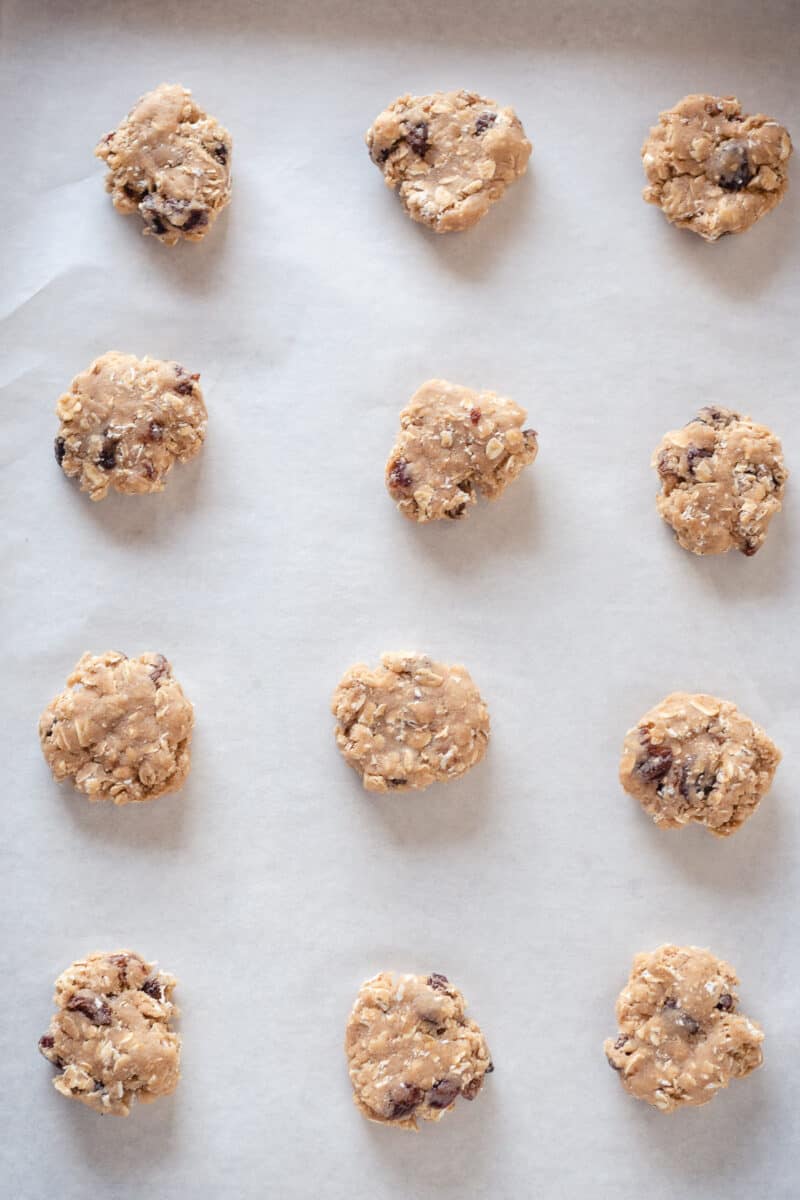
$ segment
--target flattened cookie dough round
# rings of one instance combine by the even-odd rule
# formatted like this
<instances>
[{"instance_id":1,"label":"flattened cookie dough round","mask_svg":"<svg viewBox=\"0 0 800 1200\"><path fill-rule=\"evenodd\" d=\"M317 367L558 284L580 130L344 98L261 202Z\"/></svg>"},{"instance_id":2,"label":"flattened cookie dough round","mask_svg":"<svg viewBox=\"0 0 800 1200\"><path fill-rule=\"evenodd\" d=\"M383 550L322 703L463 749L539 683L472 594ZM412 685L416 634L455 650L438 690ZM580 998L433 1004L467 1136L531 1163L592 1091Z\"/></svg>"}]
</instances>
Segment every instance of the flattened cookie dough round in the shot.
<instances>
[{"instance_id":1,"label":"flattened cookie dough round","mask_svg":"<svg viewBox=\"0 0 800 1200\"><path fill-rule=\"evenodd\" d=\"M739 711L733 703L703 694L678 693L669 695L626 734L620 768L621 785L662 828L679 828L695 821L717 836L728 836L737 830L755 811L762 797L768 792L782 754L761 728Z\"/></svg>"},{"instance_id":2,"label":"flattened cookie dough round","mask_svg":"<svg viewBox=\"0 0 800 1200\"><path fill-rule=\"evenodd\" d=\"M482 760L488 744L490 726L488 709L464 666L440 664L421 654L383 654L380 667L374 669L360 663L347 670L333 695L332 710L336 718L336 741L345 760L361 776L364 789L375 792L402 791L427 788L431 783L455 780Z\"/></svg>"},{"instance_id":3,"label":"flattened cookie dough round","mask_svg":"<svg viewBox=\"0 0 800 1200\"><path fill-rule=\"evenodd\" d=\"M386 486L402 514L419 523L445 518L457 519L465 515L479 493L491 500L497 499L526 466L534 461L538 450L537 435L533 429L523 429L527 413L509 399L501 398L491 392L479 392L436 378L423 384L400 415L401 429L386 468Z\"/></svg>"},{"instance_id":4,"label":"flattened cookie dough round","mask_svg":"<svg viewBox=\"0 0 800 1200\"><path fill-rule=\"evenodd\" d=\"M402 204L411 217L439 233L463 230L476 224L505 191L526 170L532 148L513 109L500 107L493 101L463 90L417 97L404 95L377 117L365 136L371 159L382 170L387 186L397 188Z\"/></svg>"},{"instance_id":5,"label":"flattened cookie dough round","mask_svg":"<svg viewBox=\"0 0 800 1200\"><path fill-rule=\"evenodd\" d=\"M603 1047L611 1067L618 1072L621 1083L628 1093L666 1112L707 1103L734 1078L743 1078L761 1065L763 1033L759 1026L737 1012L737 977L732 967L703 948L664 945L653 952L636 955L629 981L617 1000L616 1013L620 1031L616 1039L608 1038Z\"/></svg>"},{"instance_id":6,"label":"flattened cookie dough round","mask_svg":"<svg viewBox=\"0 0 800 1200\"><path fill-rule=\"evenodd\" d=\"M138 211L144 222L143 232L170 246L181 240L199 241L206 235L219 213L230 201L232 140L228 131L193 102L191 92L180 85L164 83L142 97L117 129L102 138L94 154L107 162L106 190L111 193L114 206L125 215Z\"/></svg>"},{"instance_id":7,"label":"flattened cookie dough round","mask_svg":"<svg viewBox=\"0 0 800 1200\"><path fill-rule=\"evenodd\" d=\"M129 950L111 954L95 953L72 964L56 981L54 998L57 1008L47 1033L39 1039L39 1050L60 1072L52 1081L59 1093L74 1099L102 1114L128 1116L133 1102L148 1103L175 1090L180 1079L180 1037L170 1026L178 1011L171 998L177 980Z\"/></svg>"},{"instance_id":8,"label":"flattened cookie dough round","mask_svg":"<svg viewBox=\"0 0 800 1200\"><path fill-rule=\"evenodd\" d=\"M147 653L132 659L116 651L97 656L87 653L80 660L67 681L67 689L51 701L39 720L39 735L43 753L57 781L68 779L91 800L112 800L116 804L149 801L181 787L190 770L190 747L194 717L193 708L172 673L171 665L161 653Z\"/></svg>"},{"instance_id":9,"label":"flattened cookie dough round","mask_svg":"<svg viewBox=\"0 0 800 1200\"><path fill-rule=\"evenodd\" d=\"M369 1120L417 1131L419 1120L436 1121L453 1108L459 1095L472 1101L481 1089L485 1076L494 1070L485 1038L477 1024L465 1016L466 1003L462 994L441 974L426 976L385 972L366 982L359 992L347 1026L345 1044L355 1104Z\"/></svg>"},{"instance_id":10,"label":"flattened cookie dough round","mask_svg":"<svg viewBox=\"0 0 800 1200\"><path fill-rule=\"evenodd\" d=\"M702 95L688 95L673 108L660 114L659 124L653 127L641 151L648 184L643 193L645 201L658 205L670 222L694 232L711 243L725 234L744 232L780 202L788 186L787 170L792 148L789 132L774 120L761 114L753 116L743 114L737 98Z\"/></svg>"},{"instance_id":11,"label":"flattened cookie dough round","mask_svg":"<svg viewBox=\"0 0 800 1200\"><path fill-rule=\"evenodd\" d=\"M715 406L703 408L687 426L667 433L653 455L652 464L660 476L663 491L657 498L658 513L673 528L680 546L699 555L723 554L734 548L751 557L763 546L771 519L780 510L787 476L780 440L766 428L733 411Z\"/></svg>"},{"instance_id":12,"label":"flattened cookie dough round","mask_svg":"<svg viewBox=\"0 0 800 1200\"><path fill-rule=\"evenodd\" d=\"M111 352L102 355L72 381L70 390L61 396L55 408L61 424L55 442L55 458L67 476L77 478L81 488L95 501L105 498L110 488L129 495L162 491L175 460L186 464L199 453L206 435L207 414L197 374L191 374L178 363Z\"/></svg>"}]
</instances>

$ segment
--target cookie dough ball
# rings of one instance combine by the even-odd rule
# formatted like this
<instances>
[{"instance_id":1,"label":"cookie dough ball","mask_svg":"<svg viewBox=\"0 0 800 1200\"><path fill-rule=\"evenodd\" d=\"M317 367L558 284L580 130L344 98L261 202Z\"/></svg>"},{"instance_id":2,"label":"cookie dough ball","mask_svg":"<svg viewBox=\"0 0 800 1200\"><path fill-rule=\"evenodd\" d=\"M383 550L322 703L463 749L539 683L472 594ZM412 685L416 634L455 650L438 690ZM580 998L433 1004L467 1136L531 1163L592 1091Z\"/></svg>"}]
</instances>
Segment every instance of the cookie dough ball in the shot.
<instances>
[{"instance_id":1,"label":"cookie dough ball","mask_svg":"<svg viewBox=\"0 0 800 1200\"><path fill-rule=\"evenodd\" d=\"M665 945L651 953L637 954L629 980L618 999L616 1011L620 1032L616 1039L608 1038L603 1047L609 1062L628 1093L668 1113L680 1107L706 1104L734 1078L742 1078L761 1065L763 1033L757 1025L736 1012L738 980L731 966L702 948Z\"/></svg>"},{"instance_id":2,"label":"cookie dough ball","mask_svg":"<svg viewBox=\"0 0 800 1200\"><path fill-rule=\"evenodd\" d=\"M366 982L359 992L347 1026L345 1044L355 1104L369 1120L417 1131L419 1120L436 1121L453 1108L459 1095L472 1101L481 1089L485 1076L494 1069L483 1033L475 1022L465 1016L466 1003L462 994L442 974L423 976L385 972Z\"/></svg>"},{"instance_id":3,"label":"cookie dough ball","mask_svg":"<svg viewBox=\"0 0 800 1200\"><path fill-rule=\"evenodd\" d=\"M403 96L377 117L365 137L372 161L382 170L387 186L398 189L401 202L410 216L439 233L462 230L475 225L513 182L525 172L532 148L513 109L498 107L495 102L462 90L419 97Z\"/></svg>"},{"instance_id":4,"label":"cookie dough ball","mask_svg":"<svg viewBox=\"0 0 800 1200\"><path fill-rule=\"evenodd\" d=\"M188 462L198 454L205 439L207 414L197 374L191 374L178 363L136 357L112 351L102 355L72 381L70 390L60 397L56 411L61 423L55 442L55 457L66 476L78 478L80 486L95 501L105 498L110 488L129 495L163 491L167 475L175 461Z\"/></svg>"},{"instance_id":5,"label":"cookie dough ball","mask_svg":"<svg viewBox=\"0 0 800 1200\"><path fill-rule=\"evenodd\" d=\"M84 654L67 681L67 688L50 703L39 720L39 736L44 755L56 780L70 779L75 787L93 800L113 800L116 805L151 800L181 787L189 772L193 709L172 673L171 665L162 654L147 653L133 659L114 651L98 656Z\"/></svg>"},{"instance_id":6,"label":"cookie dough ball","mask_svg":"<svg viewBox=\"0 0 800 1200\"><path fill-rule=\"evenodd\" d=\"M58 1091L101 1113L127 1117L133 1102L148 1103L175 1090L179 1081L180 1039L170 1026L178 1011L171 998L177 980L129 950L112 954L95 953L72 964L57 980L54 1000L57 1007L48 1031L39 1040L39 1050L60 1072L52 1081Z\"/></svg>"},{"instance_id":7,"label":"cookie dough ball","mask_svg":"<svg viewBox=\"0 0 800 1200\"><path fill-rule=\"evenodd\" d=\"M660 828L680 828L694 821L714 834L725 837L736 831L753 813L771 785L781 754L763 730L738 710L733 703L703 694L673 693L652 709L626 735L620 767L620 780L625 791L636 799Z\"/></svg>"},{"instance_id":8,"label":"cookie dough ball","mask_svg":"<svg viewBox=\"0 0 800 1200\"><path fill-rule=\"evenodd\" d=\"M332 710L336 718L336 741L346 762L360 774L365 790L376 792L399 791L427 788L431 783L456 779L482 760L488 744L490 724L488 710L465 667L438 663L423 655L385 653L377 670L360 663L347 670L333 695Z\"/></svg>"},{"instance_id":9,"label":"cookie dough ball","mask_svg":"<svg viewBox=\"0 0 800 1200\"><path fill-rule=\"evenodd\" d=\"M737 98L690 94L671 109L661 113L658 125L652 128L641 152L648 184L642 195L647 202L659 205L669 221L698 234L711 243L725 234L744 232L780 202L787 188L787 167L792 148L789 132L774 120L763 115L749 116L743 114Z\"/></svg>"},{"instance_id":10,"label":"cookie dough ball","mask_svg":"<svg viewBox=\"0 0 800 1200\"><path fill-rule=\"evenodd\" d=\"M657 498L658 513L672 527L681 546L698 555L721 554L735 548L750 557L764 544L771 518L780 510L788 472L785 468L780 441L768 429L735 412L714 406L703 408L686 427L667 433L652 458L661 479L662 491Z\"/></svg>"},{"instance_id":11,"label":"cookie dough ball","mask_svg":"<svg viewBox=\"0 0 800 1200\"><path fill-rule=\"evenodd\" d=\"M230 162L233 142L227 130L194 103L190 91L180 85L164 83L142 97L117 129L106 135L95 149L95 155L107 162L106 190L111 193L114 206L125 215L138 211L144 222L143 233L152 235L168 246L181 240L198 241L205 236L221 210L229 203L231 190Z\"/></svg>"},{"instance_id":12,"label":"cookie dough ball","mask_svg":"<svg viewBox=\"0 0 800 1200\"><path fill-rule=\"evenodd\" d=\"M401 429L386 468L386 484L401 513L416 522L462 517L480 494L495 500L529 463L534 462L538 449L536 431L522 428L528 414L514 403L491 392L479 392L442 380L431 380L423 384L400 415Z\"/></svg>"}]
</instances>

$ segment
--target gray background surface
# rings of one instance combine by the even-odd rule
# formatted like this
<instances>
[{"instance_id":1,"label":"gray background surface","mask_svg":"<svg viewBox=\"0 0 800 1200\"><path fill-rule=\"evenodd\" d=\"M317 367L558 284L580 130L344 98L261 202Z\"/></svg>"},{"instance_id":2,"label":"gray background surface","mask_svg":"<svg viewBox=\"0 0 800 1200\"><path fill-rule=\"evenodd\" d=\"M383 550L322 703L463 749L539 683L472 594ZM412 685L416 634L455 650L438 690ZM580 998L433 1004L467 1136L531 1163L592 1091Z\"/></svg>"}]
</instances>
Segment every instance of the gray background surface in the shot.
<instances>
[{"instance_id":1,"label":"gray background surface","mask_svg":"<svg viewBox=\"0 0 800 1200\"><path fill-rule=\"evenodd\" d=\"M694 89L731 93L800 132L796 3L435 4L53 3L0 3L3 132L2 443L3 759L0 1190L20 1200L157 1197L506 1198L795 1198L798 1148L797 779L800 762L796 697L800 447L797 424L798 170L788 199L748 235L707 246L641 203L640 142L658 112ZM766 1026L766 1067L701 1110L665 1117L625 1096L600 1051L633 953L670 940L710 946L740 971L743 1009ZM85 649L167 652L197 712L193 773L184 792L144 807L97 807L51 781L35 740L37 716ZM76 956L129 945L179 975L185 1074L177 1094L123 1120L103 1119L55 1094L35 1043L49 1022L53 978ZM340 1041L358 984L386 968L445 972L464 989L498 1066L481 1097L415 1137L366 1124L353 1109ZM368 798L335 752L328 698L343 668L390 648L418 648L468 665L490 704L494 735L487 760L460 783L407 797ZM178 359L201 373L211 421L202 458L173 472L165 495L90 504L53 465L54 401L76 373L107 348ZM369 161L360 138L373 116L397 95L465 85L516 106L535 145L530 173L473 232L439 239L409 222ZM764 724L786 755L773 791L749 825L726 843L697 830L659 832L620 790L615 776L623 732L653 703L674 688L715 691ZM508 394L527 407L540 436L540 459L500 502L455 525L415 528L394 512L381 479L401 406L433 374ZM710 398L748 411L779 433L796 480L759 556L701 560L680 551L654 512L653 446ZM112 209L92 147L142 93L163 79L182 81L234 134L235 199L205 244L165 249Z\"/></svg>"}]
</instances>

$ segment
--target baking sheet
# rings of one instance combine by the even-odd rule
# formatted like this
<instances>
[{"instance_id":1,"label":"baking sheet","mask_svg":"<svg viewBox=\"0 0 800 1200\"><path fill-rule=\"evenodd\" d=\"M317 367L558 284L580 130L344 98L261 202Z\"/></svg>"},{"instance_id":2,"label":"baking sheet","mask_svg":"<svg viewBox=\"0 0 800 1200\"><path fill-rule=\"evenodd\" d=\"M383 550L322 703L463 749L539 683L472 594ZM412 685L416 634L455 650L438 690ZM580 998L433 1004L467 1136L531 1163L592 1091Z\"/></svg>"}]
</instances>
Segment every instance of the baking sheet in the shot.
<instances>
[{"instance_id":1,"label":"baking sheet","mask_svg":"<svg viewBox=\"0 0 800 1200\"><path fill-rule=\"evenodd\" d=\"M782 436L789 466L800 472L797 420L798 180L779 209L748 234L711 246L673 229L640 200L639 144L658 111L692 90L731 93L800 131L796 4L663 4L387 3L4 3L0 4L4 129L2 341L2 593L6 639L2 734L5 777L0 973L3 983L0 1191L19 1200L60 1197L402 1197L794 1197L797 1193L797 722L798 490L794 483L758 557L698 560L680 551L655 514L651 449L709 398L747 410ZM665 1117L625 1096L600 1050L633 954L669 940L707 945L738 968L744 1010L766 1026L765 1067L700 1110ZM192 776L181 794L138 808L95 806L51 781L36 743L36 717L84 650L165 651L197 710ZM35 1044L50 1019L52 980L76 956L129 945L179 975L185 1072L177 1094L118 1122L58 1097ZM464 989L498 1066L481 1097L415 1138L365 1123L352 1106L341 1045L346 1015L361 981L381 969L445 972ZM459 783L406 797L368 798L336 753L327 702L341 671L388 648L418 648L468 665L490 704L494 732L487 760ZM89 504L51 462L55 398L93 357L110 348L180 360L201 374L211 421L201 459L174 471L164 495ZM676 687L721 693L762 723L785 752L774 789L754 819L731 841L658 831L619 789L615 771L623 733L651 704ZM409 222L369 161L360 137L374 115L398 94L464 86L515 105L535 146L530 172L473 232L439 239ZM540 433L540 459L500 502L455 525L413 528L392 509L381 477L401 409L418 384L434 374L511 395ZM234 134L235 199L205 244L165 250L112 210L92 148L141 93L164 79L182 81Z\"/></svg>"}]
</instances>

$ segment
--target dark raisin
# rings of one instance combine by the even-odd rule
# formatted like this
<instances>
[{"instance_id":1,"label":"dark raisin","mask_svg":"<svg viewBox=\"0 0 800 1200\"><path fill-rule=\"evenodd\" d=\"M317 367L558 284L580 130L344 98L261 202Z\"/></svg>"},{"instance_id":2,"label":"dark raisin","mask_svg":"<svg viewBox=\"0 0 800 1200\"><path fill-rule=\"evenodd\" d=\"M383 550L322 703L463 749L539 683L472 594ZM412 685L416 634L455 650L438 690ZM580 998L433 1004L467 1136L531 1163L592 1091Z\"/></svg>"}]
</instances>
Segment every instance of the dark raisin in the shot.
<instances>
[{"instance_id":1,"label":"dark raisin","mask_svg":"<svg viewBox=\"0 0 800 1200\"><path fill-rule=\"evenodd\" d=\"M624 1047L628 1040L628 1036L624 1034L620 1034L616 1040L614 1044L614 1049L620 1050Z\"/></svg>"},{"instance_id":2,"label":"dark raisin","mask_svg":"<svg viewBox=\"0 0 800 1200\"><path fill-rule=\"evenodd\" d=\"M710 425L718 429L724 428L729 425L734 421L739 419L737 413L717 407L717 406L704 406L699 412L695 420L701 423Z\"/></svg>"},{"instance_id":3,"label":"dark raisin","mask_svg":"<svg viewBox=\"0 0 800 1200\"><path fill-rule=\"evenodd\" d=\"M482 415L480 408L474 407L470 411L470 420L473 425L476 425L480 422Z\"/></svg>"},{"instance_id":4,"label":"dark raisin","mask_svg":"<svg viewBox=\"0 0 800 1200\"><path fill-rule=\"evenodd\" d=\"M119 440L106 436L99 456L97 460L97 465L103 469L110 470L116 466L116 457Z\"/></svg>"},{"instance_id":5,"label":"dark raisin","mask_svg":"<svg viewBox=\"0 0 800 1200\"><path fill-rule=\"evenodd\" d=\"M123 190L126 196L130 199L138 202L141 200L143 193L142 189L129 183L125 183L123 186Z\"/></svg>"},{"instance_id":6,"label":"dark raisin","mask_svg":"<svg viewBox=\"0 0 800 1200\"><path fill-rule=\"evenodd\" d=\"M157 421L151 420L148 426L148 436L149 440L156 442L162 441L164 433L164 426Z\"/></svg>"},{"instance_id":7,"label":"dark raisin","mask_svg":"<svg viewBox=\"0 0 800 1200\"><path fill-rule=\"evenodd\" d=\"M674 998L669 998L664 1001L663 1009L671 1011L674 1015L673 1019L676 1024L685 1029L688 1034L693 1035L700 1031L700 1024L692 1017L678 1006L678 1001Z\"/></svg>"},{"instance_id":8,"label":"dark raisin","mask_svg":"<svg viewBox=\"0 0 800 1200\"><path fill-rule=\"evenodd\" d=\"M419 156L424 158L429 148L429 143L428 139L429 127L426 121L422 121L417 123L408 130L405 136L407 143L413 152Z\"/></svg>"},{"instance_id":9,"label":"dark raisin","mask_svg":"<svg viewBox=\"0 0 800 1200\"><path fill-rule=\"evenodd\" d=\"M391 487L400 488L407 488L411 486L412 480L407 461L401 458L394 461L391 466L389 472L389 483Z\"/></svg>"},{"instance_id":10,"label":"dark raisin","mask_svg":"<svg viewBox=\"0 0 800 1200\"><path fill-rule=\"evenodd\" d=\"M438 973L432 973L427 979L427 983L433 990L447 991L449 982L447 977Z\"/></svg>"},{"instance_id":11,"label":"dark raisin","mask_svg":"<svg viewBox=\"0 0 800 1200\"><path fill-rule=\"evenodd\" d=\"M720 996L716 1006L717 1009L724 1011L730 1011L733 1007L734 1003L732 995L727 993L725 993Z\"/></svg>"},{"instance_id":12,"label":"dark raisin","mask_svg":"<svg viewBox=\"0 0 800 1200\"><path fill-rule=\"evenodd\" d=\"M667 746L653 746L647 739L645 730L644 743L644 749L646 757L636 765L636 771L645 782L653 782L663 779L671 769L673 758L671 749Z\"/></svg>"},{"instance_id":13,"label":"dark raisin","mask_svg":"<svg viewBox=\"0 0 800 1200\"><path fill-rule=\"evenodd\" d=\"M66 452L65 438L59 436L55 439L54 446L54 451L56 462L60 467L62 463Z\"/></svg>"},{"instance_id":14,"label":"dark raisin","mask_svg":"<svg viewBox=\"0 0 800 1200\"><path fill-rule=\"evenodd\" d=\"M466 1099L471 1101L474 1100L481 1089L483 1080L482 1077L476 1077L464 1085L461 1093Z\"/></svg>"},{"instance_id":15,"label":"dark raisin","mask_svg":"<svg viewBox=\"0 0 800 1200\"><path fill-rule=\"evenodd\" d=\"M698 461L713 456L715 450L708 448L703 448L693 445L689 445L687 449L687 460L689 472L694 475L695 466Z\"/></svg>"},{"instance_id":16,"label":"dark raisin","mask_svg":"<svg viewBox=\"0 0 800 1200\"><path fill-rule=\"evenodd\" d=\"M81 1013L89 1019L95 1026L106 1026L111 1024L112 1017L110 1008L106 1002L100 998L93 995L75 994L68 1002L66 1006L67 1010Z\"/></svg>"},{"instance_id":17,"label":"dark raisin","mask_svg":"<svg viewBox=\"0 0 800 1200\"><path fill-rule=\"evenodd\" d=\"M203 227L208 224L208 215L206 211L202 209L194 209L189 214L182 226L184 232Z\"/></svg>"},{"instance_id":18,"label":"dark raisin","mask_svg":"<svg viewBox=\"0 0 800 1200\"><path fill-rule=\"evenodd\" d=\"M388 1115L389 1119L396 1119L408 1115L422 1102L424 1095L422 1089L413 1085L403 1083L394 1089L390 1098L390 1107Z\"/></svg>"},{"instance_id":19,"label":"dark raisin","mask_svg":"<svg viewBox=\"0 0 800 1200\"><path fill-rule=\"evenodd\" d=\"M38 1044L40 1049L50 1049L54 1047L54 1038L52 1035L46 1034L41 1036Z\"/></svg>"},{"instance_id":20,"label":"dark raisin","mask_svg":"<svg viewBox=\"0 0 800 1200\"><path fill-rule=\"evenodd\" d=\"M440 1109L446 1108L454 1102L460 1091L460 1086L458 1081L451 1079L444 1079L434 1083L427 1095L427 1101L431 1108Z\"/></svg>"},{"instance_id":21,"label":"dark raisin","mask_svg":"<svg viewBox=\"0 0 800 1200\"><path fill-rule=\"evenodd\" d=\"M215 158L223 165L227 164L228 158L228 148L224 143L220 142L214 147L212 152Z\"/></svg>"},{"instance_id":22,"label":"dark raisin","mask_svg":"<svg viewBox=\"0 0 800 1200\"><path fill-rule=\"evenodd\" d=\"M730 139L720 144L709 160L707 171L710 178L715 180L723 190L734 192L742 191L755 176L756 172L751 165L747 143L738 139Z\"/></svg>"},{"instance_id":23,"label":"dark raisin","mask_svg":"<svg viewBox=\"0 0 800 1200\"><path fill-rule=\"evenodd\" d=\"M752 557L757 553L760 547L760 543L754 541L754 540L746 538L741 549L745 556Z\"/></svg>"},{"instance_id":24,"label":"dark raisin","mask_svg":"<svg viewBox=\"0 0 800 1200\"><path fill-rule=\"evenodd\" d=\"M457 487L462 491L466 493L471 495L473 490L473 483L469 480L464 480L457 483Z\"/></svg>"},{"instance_id":25,"label":"dark raisin","mask_svg":"<svg viewBox=\"0 0 800 1200\"><path fill-rule=\"evenodd\" d=\"M397 139L389 146L384 148L378 152L377 159L373 154L373 159L383 166L390 156L398 147L403 139Z\"/></svg>"},{"instance_id":26,"label":"dark raisin","mask_svg":"<svg viewBox=\"0 0 800 1200\"><path fill-rule=\"evenodd\" d=\"M493 1061L490 1061L487 1066L485 1074L489 1074L494 1072L495 1068Z\"/></svg>"},{"instance_id":27,"label":"dark raisin","mask_svg":"<svg viewBox=\"0 0 800 1200\"><path fill-rule=\"evenodd\" d=\"M403 786L407 784L407 779L403 778L389 778L386 780L388 787L398 787Z\"/></svg>"},{"instance_id":28,"label":"dark raisin","mask_svg":"<svg viewBox=\"0 0 800 1200\"><path fill-rule=\"evenodd\" d=\"M157 978L150 978L145 980L140 989L148 995L159 1001L163 1000L163 989Z\"/></svg>"},{"instance_id":29,"label":"dark raisin","mask_svg":"<svg viewBox=\"0 0 800 1200\"><path fill-rule=\"evenodd\" d=\"M446 516L450 519L456 520L462 517L466 509L466 501L457 507L446 512Z\"/></svg>"},{"instance_id":30,"label":"dark raisin","mask_svg":"<svg viewBox=\"0 0 800 1200\"><path fill-rule=\"evenodd\" d=\"M497 118L497 113L485 112L478 117L475 123L475 135L481 135L489 128L494 124Z\"/></svg>"},{"instance_id":31,"label":"dark raisin","mask_svg":"<svg viewBox=\"0 0 800 1200\"><path fill-rule=\"evenodd\" d=\"M622 1067L616 1063L607 1055L607 1061L610 1067L614 1070L618 1072L622 1070Z\"/></svg>"},{"instance_id":32,"label":"dark raisin","mask_svg":"<svg viewBox=\"0 0 800 1200\"><path fill-rule=\"evenodd\" d=\"M178 378L173 390L180 395L188 395L192 393L194 389L195 383L199 378L199 373L189 374L183 367L178 366L177 370Z\"/></svg>"},{"instance_id":33,"label":"dark raisin","mask_svg":"<svg viewBox=\"0 0 800 1200\"><path fill-rule=\"evenodd\" d=\"M149 671L152 681L156 684L169 670L169 662L163 654L157 654L155 663L150 665Z\"/></svg>"}]
</instances>

